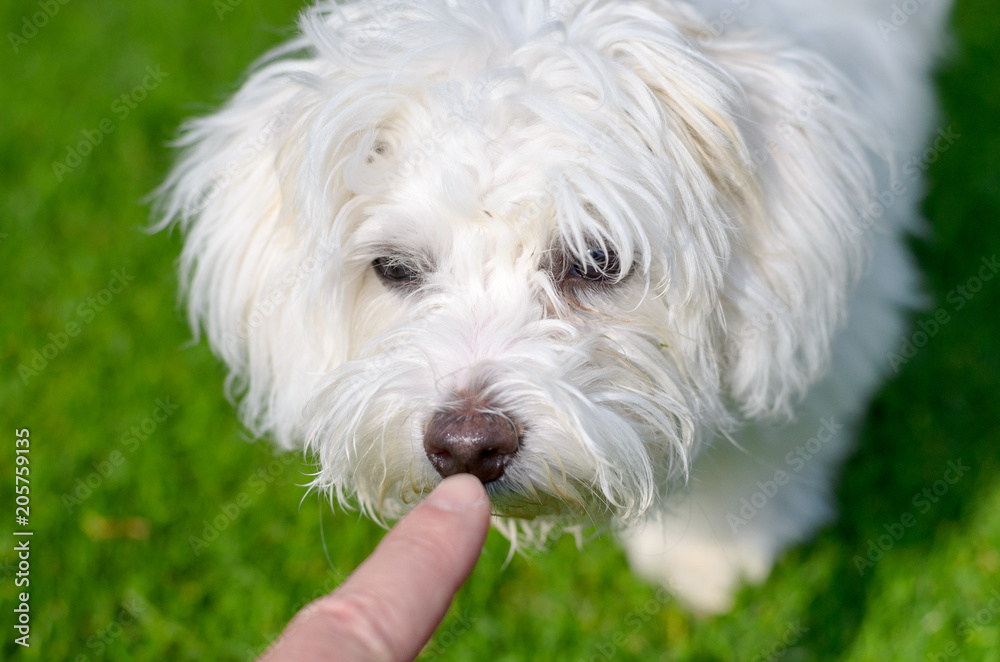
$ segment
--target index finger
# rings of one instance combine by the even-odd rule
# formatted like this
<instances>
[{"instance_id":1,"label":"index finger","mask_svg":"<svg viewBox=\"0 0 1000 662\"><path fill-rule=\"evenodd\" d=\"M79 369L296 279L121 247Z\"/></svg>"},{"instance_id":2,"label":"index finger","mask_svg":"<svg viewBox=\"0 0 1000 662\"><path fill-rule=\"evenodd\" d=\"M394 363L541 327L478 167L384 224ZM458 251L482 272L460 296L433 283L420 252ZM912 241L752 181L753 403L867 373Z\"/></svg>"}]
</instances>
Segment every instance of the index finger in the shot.
<instances>
[{"instance_id":1,"label":"index finger","mask_svg":"<svg viewBox=\"0 0 1000 662\"><path fill-rule=\"evenodd\" d=\"M282 637L263 659L372 661L377 660L413 660L444 616L455 594L472 570L480 554L489 526L490 503L487 494L479 480L467 473L447 478L420 504L390 531L367 560L332 594L316 601L294 619Z\"/></svg>"}]
</instances>

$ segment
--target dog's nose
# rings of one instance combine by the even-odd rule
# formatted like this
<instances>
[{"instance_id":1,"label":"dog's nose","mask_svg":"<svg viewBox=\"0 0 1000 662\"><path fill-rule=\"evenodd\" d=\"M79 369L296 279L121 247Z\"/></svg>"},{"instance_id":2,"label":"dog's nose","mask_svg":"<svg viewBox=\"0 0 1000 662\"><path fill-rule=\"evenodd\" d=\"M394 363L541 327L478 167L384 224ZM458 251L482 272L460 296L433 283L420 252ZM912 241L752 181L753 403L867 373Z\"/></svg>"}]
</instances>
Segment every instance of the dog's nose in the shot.
<instances>
[{"instance_id":1,"label":"dog's nose","mask_svg":"<svg viewBox=\"0 0 1000 662\"><path fill-rule=\"evenodd\" d=\"M441 476L446 477L459 473L470 473L486 484L503 476L506 465L519 448L519 438L515 421L502 415L466 410L457 411L441 410L433 415L426 426L424 436L424 449L430 461Z\"/></svg>"}]
</instances>

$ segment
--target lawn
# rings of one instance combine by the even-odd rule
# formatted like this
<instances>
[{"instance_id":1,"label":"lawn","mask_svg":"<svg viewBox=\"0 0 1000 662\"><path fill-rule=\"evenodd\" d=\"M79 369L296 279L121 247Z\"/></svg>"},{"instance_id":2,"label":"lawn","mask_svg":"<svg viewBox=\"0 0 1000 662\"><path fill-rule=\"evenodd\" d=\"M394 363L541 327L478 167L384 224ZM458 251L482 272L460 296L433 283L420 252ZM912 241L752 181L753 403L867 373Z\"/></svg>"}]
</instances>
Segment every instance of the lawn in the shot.
<instances>
[{"instance_id":1,"label":"lawn","mask_svg":"<svg viewBox=\"0 0 1000 662\"><path fill-rule=\"evenodd\" d=\"M6 510L0 521L0 657L9 660L252 660L303 603L333 587L371 551L383 530L353 514L336 513L303 487L311 467L295 455L278 456L266 442L248 440L222 393L223 370L204 344L194 344L176 303L178 235L144 233L149 211L143 199L162 179L173 157L166 145L182 119L224 100L249 62L289 34L301 2L245 0L146 2L13 0L0 6L5 42L0 49L0 257L3 267L0 500ZM928 326L940 309L949 317L884 388L868 415L860 450L848 464L837 493L843 516L811 543L787 553L766 585L744 589L732 614L702 621L631 576L620 550L606 537L589 542L581 552L566 538L548 553L516 558L506 566L507 542L492 532L486 551L424 658L448 660L763 660L777 654L784 660L1000 660L1000 432L998 404L1000 280L973 283L982 262L1000 253L1000 18L995 1L960 0L954 19L956 43L938 78L944 112L940 125L960 136L930 167L926 209L932 231L913 242L933 302L913 320ZM18 571L14 514L15 429L30 430L30 649L13 643ZM969 467L955 484L940 483L951 461Z\"/></svg>"}]
</instances>

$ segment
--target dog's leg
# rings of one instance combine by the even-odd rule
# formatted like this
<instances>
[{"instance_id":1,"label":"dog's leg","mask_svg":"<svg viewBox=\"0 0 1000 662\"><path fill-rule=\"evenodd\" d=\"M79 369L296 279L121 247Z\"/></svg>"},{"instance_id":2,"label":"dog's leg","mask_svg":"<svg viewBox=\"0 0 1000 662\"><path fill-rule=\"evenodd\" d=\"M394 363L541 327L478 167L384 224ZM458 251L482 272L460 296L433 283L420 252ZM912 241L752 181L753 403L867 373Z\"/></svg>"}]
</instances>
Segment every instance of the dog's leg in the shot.
<instances>
[{"instance_id":1,"label":"dog's leg","mask_svg":"<svg viewBox=\"0 0 1000 662\"><path fill-rule=\"evenodd\" d=\"M803 415L793 423L776 428L750 426L735 440L742 448L722 440L699 459L686 489L671 499L663 510L628 533L624 540L633 569L649 580L661 582L696 611L711 613L727 611L741 579L759 582L766 578L781 550L804 539L832 517L831 480L852 444L855 421L835 413L824 416Z\"/></svg>"}]
</instances>

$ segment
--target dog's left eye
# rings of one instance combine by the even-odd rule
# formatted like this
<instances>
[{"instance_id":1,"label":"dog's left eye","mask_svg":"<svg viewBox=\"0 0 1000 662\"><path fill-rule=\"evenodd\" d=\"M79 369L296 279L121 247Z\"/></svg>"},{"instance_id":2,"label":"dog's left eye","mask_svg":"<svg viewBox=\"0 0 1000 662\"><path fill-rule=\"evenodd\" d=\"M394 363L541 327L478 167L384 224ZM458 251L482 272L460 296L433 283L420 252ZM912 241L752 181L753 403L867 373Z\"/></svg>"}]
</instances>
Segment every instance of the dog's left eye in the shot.
<instances>
[{"instance_id":1,"label":"dog's left eye","mask_svg":"<svg viewBox=\"0 0 1000 662\"><path fill-rule=\"evenodd\" d=\"M570 274L584 280L596 282L604 282L617 280L621 273L620 261L617 253L609 249L604 249L597 247L591 247L588 251L589 260L585 263L577 262L570 267Z\"/></svg>"},{"instance_id":2,"label":"dog's left eye","mask_svg":"<svg viewBox=\"0 0 1000 662\"><path fill-rule=\"evenodd\" d=\"M385 257L380 257L373 260L372 266L378 275L386 282L392 284L408 284L414 282L420 277L417 271L396 259Z\"/></svg>"}]
</instances>

